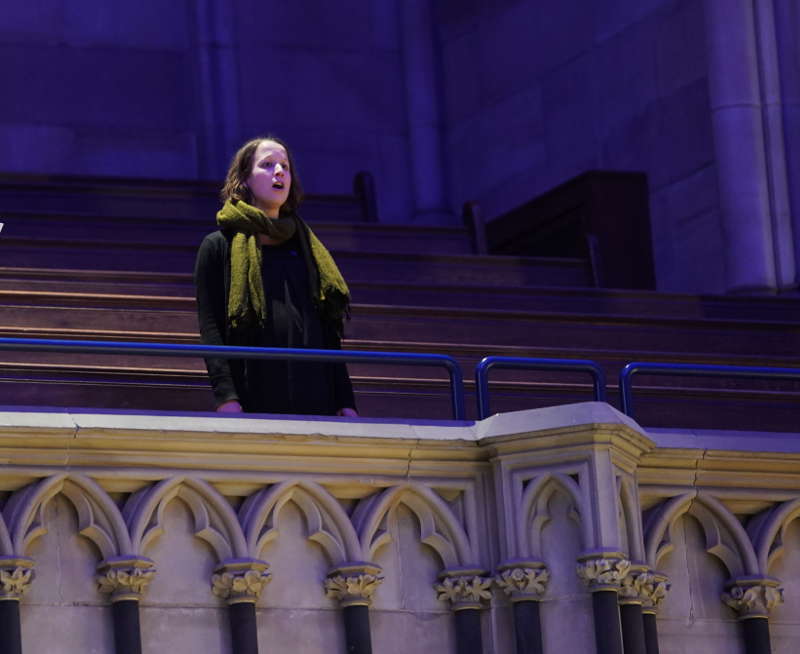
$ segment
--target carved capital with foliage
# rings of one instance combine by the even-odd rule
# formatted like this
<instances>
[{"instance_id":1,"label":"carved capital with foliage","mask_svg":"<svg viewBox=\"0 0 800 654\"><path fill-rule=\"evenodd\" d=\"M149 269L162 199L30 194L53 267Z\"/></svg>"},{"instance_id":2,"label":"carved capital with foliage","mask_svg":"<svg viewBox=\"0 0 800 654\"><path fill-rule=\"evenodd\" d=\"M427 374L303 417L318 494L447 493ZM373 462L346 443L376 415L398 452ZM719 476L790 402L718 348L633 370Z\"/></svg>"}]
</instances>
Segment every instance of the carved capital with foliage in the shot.
<instances>
[{"instance_id":1,"label":"carved capital with foliage","mask_svg":"<svg viewBox=\"0 0 800 654\"><path fill-rule=\"evenodd\" d=\"M736 611L740 619L759 618L768 618L769 612L784 601L782 589L777 579L769 578L752 578L744 577L733 580L722 595L723 602Z\"/></svg>"},{"instance_id":2,"label":"carved capital with foliage","mask_svg":"<svg viewBox=\"0 0 800 654\"><path fill-rule=\"evenodd\" d=\"M109 595L112 602L128 600L140 601L156 572L156 567L152 560L142 557L122 557L103 561L98 566L98 573L96 577L98 588L101 593Z\"/></svg>"},{"instance_id":3,"label":"carved capital with foliage","mask_svg":"<svg viewBox=\"0 0 800 654\"><path fill-rule=\"evenodd\" d=\"M508 562L498 567L494 581L513 602L522 601L537 601L542 599L546 591L549 580L549 572L544 563L539 561L525 560L517 560Z\"/></svg>"},{"instance_id":4,"label":"carved capital with foliage","mask_svg":"<svg viewBox=\"0 0 800 654\"><path fill-rule=\"evenodd\" d=\"M642 599L642 609L644 613L656 613L665 598L671 589L671 585L667 576L661 573L650 570L646 573L641 575L640 592Z\"/></svg>"},{"instance_id":5,"label":"carved capital with foliage","mask_svg":"<svg viewBox=\"0 0 800 654\"><path fill-rule=\"evenodd\" d=\"M438 600L450 602L452 610L456 611L468 609L482 609L485 602L491 599L491 586L493 582L493 578L485 576L485 570L461 568L443 571L439 576L439 583L434 585Z\"/></svg>"},{"instance_id":6,"label":"carved capital with foliage","mask_svg":"<svg viewBox=\"0 0 800 654\"><path fill-rule=\"evenodd\" d=\"M223 599L230 605L241 603L255 603L259 598L262 591L271 579L271 575L266 571L269 566L266 562L253 559L233 559L225 562L216 569L211 581L213 594Z\"/></svg>"},{"instance_id":7,"label":"carved capital with foliage","mask_svg":"<svg viewBox=\"0 0 800 654\"><path fill-rule=\"evenodd\" d=\"M27 558L5 557L0 557L0 599L5 600L20 600L29 587L34 578L34 560Z\"/></svg>"},{"instance_id":8,"label":"carved capital with foliage","mask_svg":"<svg viewBox=\"0 0 800 654\"><path fill-rule=\"evenodd\" d=\"M644 605L646 600L645 595L645 588L650 582L651 573L649 569L646 565L638 564L631 564L627 574L622 580L620 586L618 594L620 604L633 604Z\"/></svg>"},{"instance_id":9,"label":"carved capital with foliage","mask_svg":"<svg viewBox=\"0 0 800 654\"><path fill-rule=\"evenodd\" d=\"M589 588L591 592L607 590L619 591L624 580L628 574L631 564L620 552L597 552L580 556L577 568L577 573L579 577Z\"/></svg>"},{"instance_id":10,"label":"carved capital with foliage","mask_svg":"<svg viewBox=\"0 0 800 654\"><path fill-rule=\"evenodd\" d=\"M353 563L340 566L330 572L324 583L325 592L327 597L337 600L342 608L357 605L369 606L372 600L373 595L384 579L381 568L375 565L367 563Z\"/></svg>"}]
</instances>

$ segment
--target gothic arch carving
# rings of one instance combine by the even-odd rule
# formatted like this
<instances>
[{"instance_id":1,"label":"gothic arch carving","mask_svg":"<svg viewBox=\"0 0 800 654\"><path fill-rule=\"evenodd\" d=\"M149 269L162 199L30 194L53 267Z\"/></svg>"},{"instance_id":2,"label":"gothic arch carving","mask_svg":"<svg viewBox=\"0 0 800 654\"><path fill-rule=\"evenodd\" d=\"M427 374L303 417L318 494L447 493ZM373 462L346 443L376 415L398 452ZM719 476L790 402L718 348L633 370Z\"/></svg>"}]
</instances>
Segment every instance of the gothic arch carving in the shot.
<instances>
[{"instance_id":1,"label":"gothic arch carving","mask_svg":"<svg viewBox=\"0 0 800 654\"><path fill-rule=\"evenodd\" d=\"M318 484L308 481L290 480L259 491L247 499L241 508L239 513L250 557L258 558L265 545L278 537L277 518L283 506L292 501L305 517L308 539L321 545L333 565L364 560L362 549L353 525L344 509L328 491Z\"/></svg>"},{"instance_id":2,"label":"gothic arch carving","mask_svg":"<svg viewBox=\"0 0 800 654\"><path fill-rule=\"evenodd\" d=\"M580 528L583 548L588 547L590 536L588 531L589 527L582 518L584 514L580 488L576 482L568 476L560 473L546 473L529 484L523 493L520 503L519 527L517 531L518 539L519 557L541 557L541 534L544 527L551 519L549 504L554 494L560 492L568 497L572 505L570 516Z\"/></svg>"},{"instance_id":3,"label":"gothic arch carving","mask_svg":"<svg viewBox=\"0 0 800 654\"><path fill-rule=\"evenodd\" d=\"M47 532L44 515L47 505L56 496L60 494L67 498L76 511L78 522L78 533L94 543L104 560L129 553L131 544L129 534L120 510L110 497L96 482L85 476L62 474L40 480L20 489L12 495L4 510L13 552L17 555L23 556L33 541Z\"/></svg>"},{"instance_id":4,"label":"gothic arch carving","mask_svg":"<svg viewBox=\"0 0 800 654\"><path fill-rule=\"evenodd\" d=\"M707 493L691 491L683 495L669 499L649 522L645 540L646 544L647 563L656 569L660 559L674 549L672 531L679 518L687 513L699 521L704 533L707 552L717 557L725 566L732 577L758 574L758 564L754 549L744 528L734 515L719 501ZM730 538L728 542L725 537L726 531Z\"/></svg>"},{"instance_id":5,"label":"gothic arch carving","mask_svg":"<svg viewBox=\"0 0 800 654\"><path fill-rule=\"evenodd\" d=\"M784 546L784 533L788 526L796 519L800 517L800 497L775 506L760 516L758 516L748 530L753 540L761 575L768 575L769 568L773 565L776 559L783 554Z\"/></svg>"},{"instance_id":6,"label":"gothic arch carving","mask_svg":"<svg viewBox=\"0 0 800 654\"><path fill-rule=\"evenodd\" d=\"M234 510L221 494L205 481L191 477L176 477L159 482L132 495L122 511L129 527L133 553L143 556L148 546L164 532L163 523L164 512L168 504L176 498L181 499L189 509L194 521L194 535L209 544L214 551L219 562L235 557L248 557L247 549L243 533Z\"/></svg>"},{"instance_id":7,"label":"gothic arch carving","mask_svg":"<svg viewBox=\"0 0 800 654\"><path fill-rule=\"evenodd\" d=\"M465 530L444 500L431 489L421 485L409 483L390 488L361 502L354 513L353 521L360 540L362 550L368 560L374 560L378 550L391 541L391 535L383 525L392 512L401 504L409 508L414 514L419 522L421 542L431 547L438 555L446 568L472 566L476 564L475 554Z\"/></svg>"}]
</instances>

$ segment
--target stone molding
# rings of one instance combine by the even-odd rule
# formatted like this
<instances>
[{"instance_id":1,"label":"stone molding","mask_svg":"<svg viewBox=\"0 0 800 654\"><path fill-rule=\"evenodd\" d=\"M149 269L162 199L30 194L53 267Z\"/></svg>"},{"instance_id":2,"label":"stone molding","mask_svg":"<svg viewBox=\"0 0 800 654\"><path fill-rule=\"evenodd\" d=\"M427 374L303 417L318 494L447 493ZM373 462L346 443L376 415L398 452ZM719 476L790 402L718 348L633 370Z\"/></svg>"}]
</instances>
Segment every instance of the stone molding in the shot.
<instances>
[{"instance_id":1,"label":"stone molding","mask_svg":"<svg viewBox=\"0 0 800 654\"><path fill-rule=\"evenodd\" d=\"M351 606L369 606L376 590L384 580L381 568L377 565L365 563L355 563L340 566L332 570L324 582L324 586L326 597L337 600L342 609Z\"/></svg>"},{"instance_id":2,"label":"stone molding","mask_svg":"<svg viewBox=\"0 0 800 654\"><path fill-rule=\"evenodd\" d=\"M450 602L452 611L484 608L485 602L491 599L491 586L494 578L485 576L485 570L477 568L461 568L442 571L439 576L439 583L434 585L438 600Z\"/></svg>"},{"instance_id":3,"label":"stone molding","mask_svg":"<svg viewBox=\"0 0 800 654\"><path fill-rule=\"evenodd\" d=\"M524 601L538 601L542 599L546 592L550 576L549 570L543 562L531 560L517 560L508 562L498 567L494 582L513 602Z\"/></svg>"},{"instance_id":4,"label":"stone molding","mask_svg":"<svg viewBox=\"0 0 800 654\"><path fill-rule=\"evenodd\" d=\"M128 600L140 601L156 573L156 567L152 560L142 557L121 557L114 559L108 559L98 564L96 580L100 593L109 595L112 602Z\"/></svg>"},{"instance_id":5,"label":"stone molding","mask_svg":"<svg viewBox=\"0 0 800 654\"><path fill-rule=\"evenodd\" d=\"M723 602L737 612L739 619L768 618L770 611L784 601L783 590L778 579L753 577L741 577L734 580L727 585L726 590L721 597Z\"/></svg>"},{"instance_id":6,"label":"stone molding","mask_svg":"<svg viewBox=\"0 0 800 654\"><path fill-rule=\"evenodd\" d=\"M34 567L35 563L32 559L21 557L0 557L0 600L6 600L19 601L28 590L35 576Z\"/></svg>"},{"instance_id":7,"label":"stone molding","mask_svg":"<svg viewBox=\"0 0 800 654\"><path fill-rule=\"evenodd\" d=\"M259 598L264 588L271 579L271 574L267 572L268 563L254 559L234 559L226 561L217 568L211 580L213 594L225 600L230 605L241 603L255 603Z\"/></svg>"},{"instance_id":8,"label":"stone molding","mask_svg":"<svg viewBox=\"0 0 800 654\"><path fill-rule=\"evenodd\" d=\"M591 592L604 591L619 591L623 581L631 568L631 563L621 552L592 552L579 557L577 567L577 573L579 577L587 586Z\"/></svg>"}]
</instances>

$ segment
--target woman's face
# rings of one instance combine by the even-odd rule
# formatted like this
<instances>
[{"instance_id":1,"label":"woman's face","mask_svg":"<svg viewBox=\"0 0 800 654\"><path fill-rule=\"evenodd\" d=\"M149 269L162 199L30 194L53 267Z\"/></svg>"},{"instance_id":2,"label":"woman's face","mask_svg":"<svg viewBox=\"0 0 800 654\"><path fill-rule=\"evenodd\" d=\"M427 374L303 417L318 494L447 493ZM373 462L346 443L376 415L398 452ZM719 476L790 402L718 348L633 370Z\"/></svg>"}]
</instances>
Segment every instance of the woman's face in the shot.
<instances>
[{"instance_id":1,"label":"woman's face","mask_svg":"<svg viewBox=\"0 0 800 654\"><path fill-rule=\"evenodd\" d=\"M279 209L287 200L291 184L291 173L286 149L280 144L270 140L263 140L257 147L253 157L253 163L250 174L246 181L247 185L254 197L256 205L267 213L276 216Z\"/></svg>"}]
</instances>

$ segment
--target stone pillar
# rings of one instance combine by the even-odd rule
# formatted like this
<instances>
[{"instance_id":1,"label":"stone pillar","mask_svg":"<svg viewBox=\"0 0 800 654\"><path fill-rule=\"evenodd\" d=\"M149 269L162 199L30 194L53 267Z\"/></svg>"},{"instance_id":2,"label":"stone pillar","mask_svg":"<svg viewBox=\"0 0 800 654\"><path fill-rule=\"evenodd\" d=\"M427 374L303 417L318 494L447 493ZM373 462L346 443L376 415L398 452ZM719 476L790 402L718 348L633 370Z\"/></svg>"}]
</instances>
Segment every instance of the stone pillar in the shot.
<instances>
[{"instance_id":1,"label":"stone pillar","mask_svg":"<svg viewBox=\"0 0 800 654\"><path fill-rule=\"evenodd\" d=\"M198 174L201 179L221 180L236 149L240 144L239 90L233 5L225 0L199 0L195 3L196 21L197 84L200 98L199 115L200 132L198 138Z\"/></svg>"},{"instance_id":2,"label":"stone pillar","mask_svg":"<svg viewBox=\"0 0 800 654\"><path fill-rule=\"evenodd\" d=\"M347 654L371 654L371 630L369 616L369 609L374 593L383 580L380 566L367 563L353 563L339 566L330 572L324 583L325 591L327 597L337 600L342 610L345 630L346 650Z\"/></svg>"},{"instance_id":3,"label":"stone pillar","mask_svg":"<svg viewBox=\"0 0 800 654\"><path fill-rule=\"evenodd\" d=\"M20 616L20 599L29 588L34 576L34 563L32 559L20 557L0 557L0 650L5 654L22 654Z\"/></svg>"},{"instance_id":4,"label":"stone pillar","mask_svg":"<svg viewBox=\"0 0 800 654\"><path fill-rule=\"evenodd\" d=\"M116 654L142 654L139 612L139 603L156 571L153 561L143 557L119 557L101 562L98 566L98 573L96 577L100 592L109 596L112 604L115 650Z\"/></svg>"},{"instance_id":5,"label":"stone pillar","mask_svg":"<svg viewBox=\"0 0 800 654\"><path fill-rule=\"evenodd\" d=\"M752 0L705 0L708 33L710 102L724 239L727 291L735 293L769 293L775 291L777 284L773 242L770 191L762 110L756 33Z\"/></svg>"},{"instance_id":6,"label":"stone pillar","mask_svg":"<svg viewBox=\"0 0 800 654\"><path fill-rule=\"evenodd\" d=\"M746 654L771 654L771 649L769 626L769 613L771 609L783 602L783 590L776 579L755 577L740 577L729 582L721 598L724 602L736 611L743 628L743 636Z\"/></svg>"},{"instance_id":7,"label":"stone pillar","mask_svg":"<svg viewBox=\"0 0 800 654\"><path fill-rule=\"evenodd\" d=\"M483 654L480 614L485 602L491 599L491 590L492 578L484 576L486 571L476 568L456 568L442 571L439 576L439 583L434 585L439 600L449 602L454 613L456 632L456 654Z\"/></svg>"},{"instance_id":8,"label":"stone pillar","mask_svg":"<svg viewBox=\"0 0 800 654\"><path fill-rule=\"evenodd\" d=\"M257 627L255 613L255 605L262 591L272 577L266 570L269 566L266 562L253 559L231 559L220 564L212 578L212 593L226 601L229 607L229 616L233 654L258 654Z\"/></svg>"},{"instance_id":9,"label":"stone pillar","mask_svg":"<svg viewBox=\"0 0 800 654\"><path fill-rule=\"evenodd\" d=\"M531 560L518 560L509 562L498 567L498 573L495 578L495 582L510 599L513 605L516 647L516 654L544 654L539 605L545 593L549 579L549 572L543 562Z\"/></svg>"},{"instance_id":10,"label":"stone pillar","mask_svg":"<svg viewBox=\"0 0 800 654\"><path fill-rule=\"evenodd\" d=\"M596 648L597 654L623 654L623 644L618 593L631 565L621 552L601 552L588 552L580 557L577 568L577 574L588 587L592 594Z\"/></svg>"},{"instance_id":11,"label":"stone pillar","mask_svg":"<svg viewBox=\"0 0 800 654\"><path fill-rule=\"evenodd\" d=\"M670 584L666 575L651 570L649 573L643 576L640 589L643 600L642 609L647 654L659 654L659 648L656 617L657 611L670 589Z\"/></svg>"},{"instance_id":12,"label":"stone pillar","mask_svg":"<svg viewBox=\"0 0 800 654\"><path fill-rule=\"evenodd\" d=\"M439 98L440 86L437 76L438 66L434 39L431 0L403 0L401 4L407 117L408 121L409 154L411 177L411 188L414 200L414 222L433 224L452 224L454 219L446 204Z\"/></svg>"}]
</instances>

